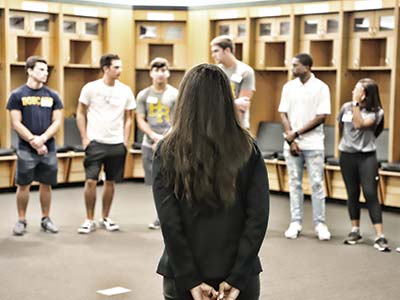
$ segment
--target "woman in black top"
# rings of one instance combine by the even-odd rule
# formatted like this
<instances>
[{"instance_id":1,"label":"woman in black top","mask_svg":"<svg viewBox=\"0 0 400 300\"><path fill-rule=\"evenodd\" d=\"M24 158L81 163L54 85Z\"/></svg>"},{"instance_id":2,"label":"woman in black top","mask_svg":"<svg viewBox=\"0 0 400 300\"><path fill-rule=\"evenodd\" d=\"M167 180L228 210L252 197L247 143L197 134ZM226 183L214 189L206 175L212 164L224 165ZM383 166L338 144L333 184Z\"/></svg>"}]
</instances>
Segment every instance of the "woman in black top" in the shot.
<instances>
[{"instance_id":1,"label":"woman in black top","mask_svg":"<svg viewBox=\"0 0 400 300\"><path fill-rule=\"evenodd\" d=\"M349 215L351 220L352 229L345 241L346 244L353 245L361 241L360 226L360 211L359 198L361 185L366 201L368 211L376 233L374 247L380 251L390 251L387 241L383 234L382 215L377 193L379 176L378 171L378 165L376 153L376 138L382 131L384 122L383 117L383 111L379 95L378 85L374 80L367 78L358 81L353 90L353 101L345 103L342 107L339 114L338 119L342 136L339 146L340 153L340 165L348 196L347 202Z\"/></svg>"},{"instance_id":2,"label":"woman in black top","mask_svg":"<svg viewBox=\"0 0 400 300\"><path fill-rule=\"evenodd\" d=\"M180 86L173 124L170 132L160 144L155 154L153 165L153 192L165 245L165 249L158 266L157 272L164 276L164 296L166 300L179 300L234 299L254 300L259 299L259 274L262 270L258 254L266 232L269 212L269 192L268 179L264 161L258 148L246 130L241 127L234 105L229 79L218 66L207 64L201 64L190 70L185 76Z\"/></svg>"}]
</instances>

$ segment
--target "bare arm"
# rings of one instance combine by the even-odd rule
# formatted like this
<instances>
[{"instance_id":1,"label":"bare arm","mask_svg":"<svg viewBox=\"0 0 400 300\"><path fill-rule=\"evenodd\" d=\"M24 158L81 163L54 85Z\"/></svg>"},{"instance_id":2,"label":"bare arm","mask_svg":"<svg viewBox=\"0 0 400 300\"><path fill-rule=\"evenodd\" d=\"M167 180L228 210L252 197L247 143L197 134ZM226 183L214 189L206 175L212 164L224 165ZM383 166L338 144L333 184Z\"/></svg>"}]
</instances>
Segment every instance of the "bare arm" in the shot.
<instances>
[{"instance_id":1,"label":"bare arm","mask_svg":"<svg viewBox=\"0 0 400 300\"><path fill-rule=\"evenodd\" d=\"M252 95L253 97L253 91L251 90L242 90L240 93L238 98L236 99L235 100L235 105L238 110L239 117L241 122L243 122L245 112L249 110L251 101L250 102Z\"/></svg>"},{"instance_id":2,"label":"bare arm","mask_svg":"<svg viewBox=\"0 0 400 300\"><path fill-rule=\"evenodd\" d=\"M150 126L145 119L145 114L140 113L136 113L136 116L137 124L140 130L141 130L146 134L156 143L160 140L162 139L163 135L157 133L152 130Z\"/></svg>"},{"instance_id":3,"label":"bare arm","mask_svg":"<svg viewBox=\"0 0 400 300\"><path fill-rule=\"evenodd\" d=\"M53 110L52 117L52 123L49 127L45 132L46 136L49 138L55 136L55 135L59 129L62 121L63 119L63 109L56 109L58 110Z\"/></svg>"},{"instance_id":4,"label":"bare arm","mask_svg":"<svg viewBox=\"0 0 400 300\"><path fill-rule=\"evenodd\" d=\"M292 155L297 156L299 155L300 151L300 150L297 144L294 140L295 140L296 136L291 140L288 139L288 137L292 132L293 134L292 129L286 112L281 112L283 113L280 113L281 120L284 130L285 135L286 135L285 139L287 143L288 143L290 147L290 151Z\"/></svg>"},{"instance_id":5,"label":"bare arm","mask_svg":"<svg viewBox=\"0 0 400 300\"><path fill-rule=\"evenodd\" d=\"M41 136L35 136L33 140L31 141L31 145L35 148L40 148L45 144L47 140L54 136L58 130L61 124L63 116L63 109L56 109L58 110L53 110L52 115L52 122L51 124Z\"/></svg>"},{"instance_id":6,"label":"bare arm","mask_svg":"<svg viewBox=\"0 0 400 300\"><path fill-rule=\"evenodd\" d=\"M241 90L239 95L239 99L241 97L245 97L249 98L249 102L250 101L254 93L254 91L252 90Z\"/></svg>"},{"instance_id":7,"label":"bare arm","mask_svg":"<svg viewBox=\"0 0 400 300\"><path fill-rule=\"evenodd\" d=\"M248 110L250 106L250 102L252 97L254 93L252 90L241 90L239 96L236 100L235 98L235 104L237 108L238 108L240 112L244 112Z\"/></svg>"},{"instance_id":8,"label":"bare arm","mask_svg":"<svg viewBox=\"0 0 400 300\"><path fill-rule=\"evenodd\" d=\"M83 104L84 103L79 102L77 110L76 117L77 126L79 130L81 136L82 142L83 147L86 148L90 141L89 140L87 136L87 128L86 130L87 124L87 117L86 119L87 113L87 105Z\"/></svg>"},{"instance_id":9,"label":"bare arm","mask_svg":"<svg viewBox=\"0 0 400 300\"><path fill-rule=\"evenodd\" d=\"M362 118L360 110L360 106L359 105L357 106L353 106L353 119L352 121L356 129L358 129L370 127L374 125L375 124L375 120L370 118L364 119Z\"/></svg>"},{"instance_id":10,"label":"bare arm","mask_svg":"<svg viewBox=\"0 0 400 300\"><path fill-rule=\"evenodd\" d=\"M284 130L284 132L287 134L292 131L291 126L286 112L282 112L281 114L280 112L281 122L282 123Z\"/></svg>"},{"instance_id":11,"label":"bare arm","mask_svg":"<svg viewBox=\"0 0 400 300\"><path fill-rule=\"evenodd\" d=\"M125 110L124 117L124 144L127 148L132 125L132 110Z\"/></svg>"},{"instance_id":12,"label":"bare arm","mask_svg":"<svg viewBox=\"0 0 400 300\"><path fill-rule=\"evenodd\" d=\"M11 124L14 129L20 137L29 143L35 137L26 126L22 124L22 114L20 110L11 110L10 113Z\"/></svg>"},{"instance_id":13,"label":"bare arm","mask_svg":"<svg viewBox=\"0 0 400 300\"><path fill-rule=\"evenodd\" d=\"M323 124L324 123L326 118L326 114L318 114L320 115L316 115L315 118L314 118L307 123L301 128L294 132L292 130L288 131L287 132L285 127L285 132L287 135L286 139L289 142L293 141L294 139L300 135L308 132L312 130L321 124Z\"/></svg>"}]
</instances>

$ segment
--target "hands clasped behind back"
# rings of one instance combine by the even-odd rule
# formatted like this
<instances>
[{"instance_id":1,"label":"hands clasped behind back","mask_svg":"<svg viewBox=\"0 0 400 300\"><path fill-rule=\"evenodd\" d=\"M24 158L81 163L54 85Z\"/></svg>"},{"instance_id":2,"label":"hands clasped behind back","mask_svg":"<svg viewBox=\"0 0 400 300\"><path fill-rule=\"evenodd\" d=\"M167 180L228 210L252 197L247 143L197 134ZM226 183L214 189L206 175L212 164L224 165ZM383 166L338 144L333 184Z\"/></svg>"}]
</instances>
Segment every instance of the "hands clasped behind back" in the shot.
<instances>
[{"instance_id":1,"label":"hands clasped behind back","mask_svg":"<svg viewBox=\"0 0 400 300\"><path fill-rule=\"evenodd\" d=\"M194 300L236 300L240 292L239 290L233 287L224 281L220 283L218 292L211 286L205 283L204 282L195 287L190 290L192 296Z\"/></svg>"}]
</instances>

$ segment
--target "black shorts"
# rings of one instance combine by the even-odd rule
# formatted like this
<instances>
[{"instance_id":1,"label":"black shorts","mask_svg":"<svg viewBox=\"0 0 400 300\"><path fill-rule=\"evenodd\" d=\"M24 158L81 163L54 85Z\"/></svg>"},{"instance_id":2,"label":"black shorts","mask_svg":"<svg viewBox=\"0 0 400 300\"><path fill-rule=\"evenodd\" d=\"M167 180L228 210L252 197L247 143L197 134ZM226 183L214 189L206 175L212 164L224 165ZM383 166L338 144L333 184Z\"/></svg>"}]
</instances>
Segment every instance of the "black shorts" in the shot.
<instances>
[{"instance_id":1,"label":"black shorts","mask_svg":"<svg viewBox=\"0 0 400 300\"><path fill-rule=\"evenodd\" d=\"M98 179L102 166L104 166L104 171L106 175L106 180L111 181L122 181L124 173L125 158L127 150L123 143L117 144L108 144L100 143L92 140L85 150L85 154L84 163L86 179L98 180Z\"/></svg>"},{"instance_id":2,"label":"black shorts","mask_svg":"<svg viewBox=\"0 0 400 300\"><path fill-rule=\"evenodd\" d=\"M17 185L28 185L32 183L32 181L37 181L43 184L50 185L57 185L57 174L58 166L57 155L55 151L50 152L45 155L39 155L35 153L28 150L19 149L17 152L17 166L15 179Z\"/></svg>"}]
</instances>

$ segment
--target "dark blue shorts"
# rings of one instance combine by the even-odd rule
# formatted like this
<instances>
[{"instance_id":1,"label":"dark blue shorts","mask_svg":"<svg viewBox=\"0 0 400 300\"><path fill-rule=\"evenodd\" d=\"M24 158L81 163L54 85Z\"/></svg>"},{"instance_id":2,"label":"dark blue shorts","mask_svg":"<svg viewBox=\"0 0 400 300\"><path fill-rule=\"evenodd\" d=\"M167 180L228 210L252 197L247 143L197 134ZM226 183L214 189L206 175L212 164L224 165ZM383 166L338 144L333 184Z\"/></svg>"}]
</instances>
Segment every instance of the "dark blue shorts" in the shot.
<instances>
[{"instance_id":1,"label":"dark blue shorts","mask_svg":"<svg viewBox=\"0 0 400 300\"><path fill-rule=\"evenodd\" d=\"M106 180L113 181L123 181L125 159L127 150L123 143L119 144L108 144L100 143L96 141L91 141L89 145L85 148L85 154L84 163L86 179L98 180L99 175L103 166L106 177Z\"/></svg>"},{"instance_id":2,"label":"dark blue shorts","mask_svg":"<svg viewBox=\"0 0 400 300\"><path fill-rule=\"evenodd\" d=\"M57 185L57 172L58 166L57 155L55 151L50 152L45 155L39 155L33 152L26 150L19 149L17 152L17 167L15 179L17 185L28 185L32 183L32 181L37 181L43 184L50 185Z\"/></svg>"}]
</instances>

